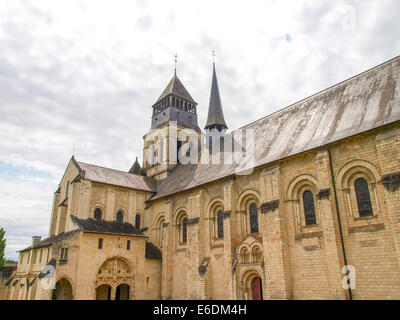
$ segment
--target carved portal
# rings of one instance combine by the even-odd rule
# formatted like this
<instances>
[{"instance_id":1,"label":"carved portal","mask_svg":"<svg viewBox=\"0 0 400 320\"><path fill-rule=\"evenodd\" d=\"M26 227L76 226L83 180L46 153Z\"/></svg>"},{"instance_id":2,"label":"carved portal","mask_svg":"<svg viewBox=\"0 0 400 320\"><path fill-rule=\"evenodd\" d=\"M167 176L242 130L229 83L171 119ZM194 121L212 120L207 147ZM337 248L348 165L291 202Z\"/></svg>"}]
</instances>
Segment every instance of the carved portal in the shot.
<instances>
[{"instance_id":1,"label":"carved portal","mask_svg":"<svg viewBox=\"0 0 400 320\"><path fill-rule=\"evenodd\" d=\"M132 268L131 268L126 260L119 257L115 257L105 261L98 270L96 278L96 287L98 287L105 284L110 286L112 288L117 288L119 285L124 284L128 285L130 289L130 297L134 299L135 285L135 279Z\"/></svg>"}]
</instances>

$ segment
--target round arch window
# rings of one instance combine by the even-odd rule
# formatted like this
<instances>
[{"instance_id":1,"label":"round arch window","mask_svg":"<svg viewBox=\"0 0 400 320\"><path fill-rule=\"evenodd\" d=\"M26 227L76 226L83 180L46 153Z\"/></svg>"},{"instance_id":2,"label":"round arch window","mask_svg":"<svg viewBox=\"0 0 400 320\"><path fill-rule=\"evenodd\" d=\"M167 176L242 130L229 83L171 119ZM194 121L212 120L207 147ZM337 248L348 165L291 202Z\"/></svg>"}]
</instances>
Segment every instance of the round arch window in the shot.
<instances>
[{"instance_id":1,"label":"round arch window","mask_svg":"<svg viewBox=\"0 0 400 320\"><path fill-rule=\"evenodd\" d=\"M96 208L94 212L94 218L95 220L100 221L102 220L102 210L100 208Z\"/></svg>"},{"instance_id":2,"label":"round arch window","mask_svg":"<svg viewBox=\"0 0 400 320\"><path fill-rule=\"evenodd\" d=\"M118 211L117 215L116 216L116 221L120 223L123 223L124 221L124 215L122 211Z\"/></svg>"}]
</instances>

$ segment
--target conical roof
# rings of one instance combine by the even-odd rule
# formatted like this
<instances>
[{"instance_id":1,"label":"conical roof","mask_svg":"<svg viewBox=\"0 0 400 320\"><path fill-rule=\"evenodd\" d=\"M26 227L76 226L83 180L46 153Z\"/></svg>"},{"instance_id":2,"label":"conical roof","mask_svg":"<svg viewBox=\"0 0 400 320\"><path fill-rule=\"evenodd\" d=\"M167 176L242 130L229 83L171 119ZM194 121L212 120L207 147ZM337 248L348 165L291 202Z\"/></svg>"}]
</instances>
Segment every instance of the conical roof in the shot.
<instances>
[{"instance_id":1,"label":"conical roof","mask_svg":"<svg viewBox=\"0 0 400 320\"><path fill-rule=\"evenodd\" d=\"M208 115L205 129L211 128L215 126L220 126L226 129L227 127L224 118L222 107L219 90L217 79L215 68L215 64L213 64L213 71L211 91L209 105Z\"/></svg>"},{"instance_id":2,"label":"conical roof","mask_svg":"<svg viewBox=\"0 0 400 320\"><path fill-rule=\"evenodd\" d=\"M134 163L129 171L129 173L137 175L144 175L144 173L138 161L138 160L137 156L136 159L135 163Z\"/></svg>"},{"instance_id":3,"label":"conical roof","mask_svg":"<svg viewBox=\"0 0 400 320\"><path fill-rule=\"evenodd\" d=\"M183 98L194 103L196 103L184 86L175 73L173 77L166 87L161 95L158 99L156 103L158 102L167 96L167 95L172 94L179 97Z\"/></svg>"}]
</instances>

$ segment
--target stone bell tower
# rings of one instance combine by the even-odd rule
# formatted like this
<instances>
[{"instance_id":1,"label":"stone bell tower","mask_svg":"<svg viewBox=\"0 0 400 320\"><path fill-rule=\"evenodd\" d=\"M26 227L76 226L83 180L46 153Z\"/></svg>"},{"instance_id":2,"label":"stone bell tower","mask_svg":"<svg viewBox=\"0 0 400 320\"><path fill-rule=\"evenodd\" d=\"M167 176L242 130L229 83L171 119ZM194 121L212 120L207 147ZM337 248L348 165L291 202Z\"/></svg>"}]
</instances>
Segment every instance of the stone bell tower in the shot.
<instances>
[{"instance_id":1,"label":"stone bell tower","mask_svg":"<svg viewBox=\"0 0 400 320\"><path fill-rule=\"evenodd\" d=\"M201 131L198 125L197 104L186 89L178 77L175 69L175 72L171 80L156 102L152 107L153 110L151 122L151 129L144 137L143 162L144 169L148 177L153 177L157 180L162 180L168 176L168 172L174 168L179 161L177 155L182 144L171 132L175 131L177 136L184 130L200 135Z\"/></svg>"}]
</instances>

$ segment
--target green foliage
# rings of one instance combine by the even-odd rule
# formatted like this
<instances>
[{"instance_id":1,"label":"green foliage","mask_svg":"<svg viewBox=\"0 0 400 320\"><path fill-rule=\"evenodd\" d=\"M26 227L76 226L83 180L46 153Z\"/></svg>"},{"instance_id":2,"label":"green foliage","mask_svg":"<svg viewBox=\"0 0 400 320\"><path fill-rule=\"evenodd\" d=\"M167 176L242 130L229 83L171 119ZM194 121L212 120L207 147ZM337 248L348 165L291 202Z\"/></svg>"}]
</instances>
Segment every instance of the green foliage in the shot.
<instances>
[{"instance_id":1,"label":"green foliage","mask_svg":"<svg viewBox=\"0 0 400 320\"><path fill-rule=\"evenodd\" d=\"M4 266L6 262L5 259L5 248L6 244L5 233L6 233L4 229L2 228L0 228L0 266Z\"/></svg>"}]
</instances>

